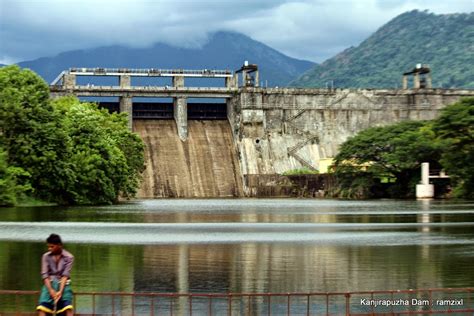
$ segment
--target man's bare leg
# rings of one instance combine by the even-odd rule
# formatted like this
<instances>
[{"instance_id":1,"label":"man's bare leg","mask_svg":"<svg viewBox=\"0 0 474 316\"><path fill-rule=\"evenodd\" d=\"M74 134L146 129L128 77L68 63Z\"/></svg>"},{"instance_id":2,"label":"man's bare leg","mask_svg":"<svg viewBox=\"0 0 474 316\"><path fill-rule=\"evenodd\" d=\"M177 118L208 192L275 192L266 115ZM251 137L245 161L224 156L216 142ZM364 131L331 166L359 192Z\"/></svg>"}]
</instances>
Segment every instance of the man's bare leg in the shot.
<instances>
[{"instance_id":1,"label":"man's bare leg","mask_svg":"<svg viewBox=\"0 0 474 316\"><path fill-rule=\"evenodd\" d=\"M46 313L43 311L39 311L38 314L38 316L46 316Z\"/></svg>"}]
</instances>

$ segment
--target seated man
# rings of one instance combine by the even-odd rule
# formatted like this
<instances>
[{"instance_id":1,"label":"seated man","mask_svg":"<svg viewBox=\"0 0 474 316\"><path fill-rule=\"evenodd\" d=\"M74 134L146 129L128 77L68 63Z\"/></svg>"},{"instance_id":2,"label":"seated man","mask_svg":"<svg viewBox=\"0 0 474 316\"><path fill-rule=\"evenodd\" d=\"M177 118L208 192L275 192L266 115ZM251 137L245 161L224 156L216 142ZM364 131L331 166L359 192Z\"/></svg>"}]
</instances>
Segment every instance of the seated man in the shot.
<instances>
[{"instance_id":1,"label":"seated man","mask_svg":"<svg viewBox=\"0 0 474 316\"><path fill-rule=\"evenodd\" d=\"M66 316L73 316L73 310L72 302L73 298L73 293L70 286L70 274L74 259L73 255L64 249L62 243L60 236L52 233L46 240L49 251L42 256L41 273L44 284L42 288L37 309L39 312L39 316L44 316L48 314L59 313L66 313Z\"/></svg>"}]
</instances>

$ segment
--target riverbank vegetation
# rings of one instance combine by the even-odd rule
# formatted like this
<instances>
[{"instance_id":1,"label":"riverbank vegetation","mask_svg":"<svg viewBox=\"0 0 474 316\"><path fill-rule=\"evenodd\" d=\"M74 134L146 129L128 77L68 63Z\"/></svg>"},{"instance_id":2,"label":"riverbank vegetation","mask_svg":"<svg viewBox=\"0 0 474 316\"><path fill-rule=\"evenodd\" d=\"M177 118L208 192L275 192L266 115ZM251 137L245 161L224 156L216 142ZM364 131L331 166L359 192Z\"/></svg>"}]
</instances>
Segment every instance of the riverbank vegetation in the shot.
<instances>
[{"instance_id":1,"label":"riverbank vegetation","mask_svg":"<svg viewBox=\"0 0 474 316\"><path fill-rule=\"evenodd\" d=\"M317 170L311 169L304 167L305 168L294 169L283 172L282 175L302 175L315 174L319 174L319 171Z\"/></svg>"},{"instance_id":2,"label":"riverbank vegetation","mask_svg":"<svg viewBox=\"0 0 474 316\"><path fill-rule=\"evenodd\" d=\"M32 71L14 66L0 68L0 205L14 205L23 200L32 198L60 204L109 204L117 201L119 197L132 197L138 189L141 171L144 167L144 146L142 140L128 129L126 115L115 113L111 114L92 103L82 103L75 97L66 97L52 100L49 95L49 87L41 78Z\"/></svg>"},{"instance_id":3,"label":"riverbank vegetation","mask_svg":"<svg viewBox=\"0 0 474 316\"><path fill-rule=\"evenodd\" d=\"M396 198L414 197L416 184L420 181L420 166L422 162L429 162L432 169L443 169L451 176L452 196L474 199L474 98L465 98L456 103L450 105L441 111L439 118L431 121L404 121L390 126L370 128L359 133L342 144L339 152L335 159L335 166L337 181L337 186L332 195L347 198L366 198L384 196Z\"/></svg>"}]
</instances>

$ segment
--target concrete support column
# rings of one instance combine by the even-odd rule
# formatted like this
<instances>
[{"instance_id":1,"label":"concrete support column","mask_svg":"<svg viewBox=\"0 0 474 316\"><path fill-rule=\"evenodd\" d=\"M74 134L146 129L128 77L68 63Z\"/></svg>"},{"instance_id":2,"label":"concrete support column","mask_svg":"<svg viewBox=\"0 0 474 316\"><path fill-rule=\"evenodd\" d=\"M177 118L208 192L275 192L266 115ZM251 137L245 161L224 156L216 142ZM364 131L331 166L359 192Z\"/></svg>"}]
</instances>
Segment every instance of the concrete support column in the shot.
<instances>
[{"instance_id":1,"label":"concrete support column","mask_svg":"<svg viewBox=\"0 0 474 316\"><path fill-rule=\"evenodd\" d=\"M126 96L122 97L120 97L120 105L119 103L120 109L120 113L124 112L127 113L128 117L128 126L130 130L133 130L133 118L132 116L133 114L132 97Z\"/></svg>"},{"instance_id":2,"label":"concrete support column","mask_svg":"<svg viewBox=\"0 0 474 316\"><path fill-rule=\"evenodd\" d=\"M258 69L255 73L255 87L259 87L260 86L259 77L259 72Z\"/></svg>"},{"instance_id":3,"label":"concrete support column","mask_svg":"<svg viewBox=\"0 0 474 316\"><path fill-rule=\"evenodd\" d=\"M120 87L130 87L131 85L131 76L129 75L120 75L119 79L120 85Z\"/></svg>"},{"instance_id":4,"label":"concrete support column","mask_svg":"<svg viewBox=\"0 0 474 316\"><path fill-rule=\"evenodd\" d=\"M429 163L422 163L421 168L421 183L416 186L416 197L419 198L433 198L434 196L434 185L430 184L429 181Z\"/></svg>"},{"instance_id":5,"label":"concrete support column","mask_svg":"<svg viewBox=\"0 0 474 316\"><path fill-rule=\"evenodd\" d=\"M414 87L415 89L419 89L420 87L420 77L418 73L415 73L413 79L414 77Z\"/></svg>"},{"instance_id":6,"label":"concrete support column","mask_svg":"<svg viewBox=\"0 0 474 316\"><path fill-rule=\"evenodd\" d=\"M73 88L76 84L76 75L74 74L65 74L63 79L63 83L64 87L69 88Z\"/></svg>"},{"instance_id":7,"label":"concrete support column","mask_svg":"<svg viewBox=\"0 0 474 316\"><path fill-rule=\"evenodd\" d=\"M184 87L184 77L182 76L174 76L173 79L173 87Z\"/></svg>"},{"instance_id":8,"label":"concrete support column","mask_svg":"<svg viewBox=\"0 0 474 316\"><path fill-rule=\"evenodd\" d=\"M431 75L429 72L426 76L426 88L431 89L432 87L432 80Z\"/></svg>"},{"instance_id":9,"label":"concrete support column","mask_svg":"<svg viewBox=\"0 0 474 316\"><path fill-rule=\"evenodd\" d=\"M421 164L421 184L425 184L423 185L429 184L429 163L425 163L427 162Z\"/></svg>"},{"instance_id":10,"label":"concrete support column","mask_svg":"<svg viewBox=\"0 0 474 316\"><path fill-rule=\"evenodd\" d=\"M225 80L225 86L228 88L238 88L237 79L235 74L233 77L226 77Z\"/></svg>"},{"instance_id":11,"label":"concrete support column","mask_svg":"<svg viewBox=\"0 0 474 316\"><path fill-rule=\"evenodd\" d=\"M402 81L402 89L408 89L408 80L407 75L404 75Z\"/></svg>"},{"instance_id":12,"label":"concrete support column","mask_svg":"<svg viewBox=\"0 0 474 316\"><path fill-rule=\"evenodd\" d=\"M246 86L247 74L247 73L244 69L242 72L242 86L244 87Z\"/></svg>"},{"instance_id":13,"label":"concrete support column","mask_svg":"<svg viewBox=\"0 0 474 316\"><path fill-rule=\"evenodd\" d=\"M178 134L178 135L182 141L186 141L187 139L188 134L187 121L187 99L184 97L177 97L173 99L174 105L174 118L177 126Z\"/></svg>"}]
</instances>

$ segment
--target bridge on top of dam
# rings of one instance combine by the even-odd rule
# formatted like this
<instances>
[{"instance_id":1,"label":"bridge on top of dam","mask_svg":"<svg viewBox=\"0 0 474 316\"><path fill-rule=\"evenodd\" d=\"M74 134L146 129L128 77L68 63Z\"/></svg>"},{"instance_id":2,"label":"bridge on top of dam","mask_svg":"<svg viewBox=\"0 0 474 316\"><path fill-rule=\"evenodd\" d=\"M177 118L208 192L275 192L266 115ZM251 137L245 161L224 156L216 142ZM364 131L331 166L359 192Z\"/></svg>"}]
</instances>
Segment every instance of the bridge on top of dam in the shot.
<instances>
[{"instance_id":1,"label":"bridge on top of dam","mask_svg":"<svg viewBox=\"0 0 474 316\"><path fill-rule=\"evenodd\" d=\"M317 170L324 173L328 164L337 153L339 145L349 137L368 127L386 125L405 120L427 120L436 118L443 107L457 101L462 97L474 97L474 90L462 89L438 89L430 87L431 81L422 82L419 74L414 70L413 87L409 89L407 76L413 72L403 74L403 89L333 89L267 88L259 86L259 74L257 65L245 63L238 71L205 69L197 70L74 68L61 72L50 86L52 97L74 95L80 97L118 97L118 102L105 101L98 104L111 110L128 113L130 128L140 135L147 146L146 159L147 167L139 197L203 197L256 196L269 185L271 192L279 192L275 185L280 186L272 175L280 175L285 171L302 168ZM100 77L114 77L119 79L113 84L78 82L81 76L86 79ZM166 78L167 82L144 85L142 78ZM152 102L143 102L145 97Z\"/></svg>"}]
</instances>

